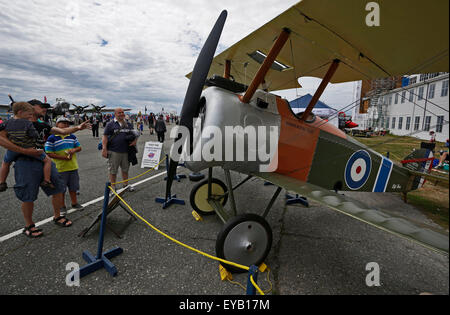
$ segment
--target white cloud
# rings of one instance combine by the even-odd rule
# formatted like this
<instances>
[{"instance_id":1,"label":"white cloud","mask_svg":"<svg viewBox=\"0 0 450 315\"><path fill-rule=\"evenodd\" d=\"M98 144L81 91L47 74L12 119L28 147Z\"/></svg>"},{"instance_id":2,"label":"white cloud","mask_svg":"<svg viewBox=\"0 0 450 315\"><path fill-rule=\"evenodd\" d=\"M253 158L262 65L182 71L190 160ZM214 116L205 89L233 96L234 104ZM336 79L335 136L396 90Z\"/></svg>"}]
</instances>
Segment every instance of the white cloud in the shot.
<instances>
[{"instance_id":1,"label":"white cloud","mask_svg":"<svg viewBox=\"0 0 450 315\"><path fill-rule=\"evenodd\" d=\"M192 70L198 53L215 21L223 9L228 10L228 16L218 49L225 49L272 19L297 2L293 0L277 1L273 0L231 1L182 0L160 1L107 1L103 0L79 1L12 1L0 0L0 41L2 45L0 52L0 103L9 104L8 92L17 100L42 99L45 95L51 103L60 97L79 105L93 103L111 106L120 105L140 110L146 105L149 110L170 109L180 110L188 83L185 75ZM345 103L349 89L346 85L338 94L332 94L333 89L327 90L322 100L332 105L337 102ZM292 96L287 99L296 98L295 90L278 94ZM301 95L308 93L302 89L297 91Z\"/></svg>"}]
</instances>

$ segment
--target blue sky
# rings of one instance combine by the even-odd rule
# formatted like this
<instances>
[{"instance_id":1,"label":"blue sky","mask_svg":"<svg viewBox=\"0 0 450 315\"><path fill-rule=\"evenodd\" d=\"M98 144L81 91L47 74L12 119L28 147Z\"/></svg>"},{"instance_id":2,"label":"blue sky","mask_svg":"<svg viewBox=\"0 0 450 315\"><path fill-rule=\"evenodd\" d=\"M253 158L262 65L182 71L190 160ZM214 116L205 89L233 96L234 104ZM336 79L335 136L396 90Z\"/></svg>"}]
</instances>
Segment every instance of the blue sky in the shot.
<instances>
[{"instance_id":1,"label":"blue sky","mask_svg":"<svg viewBox=\"0 0 450 315\"><path fill-rule=\"evenodd\" d=\"M134 1L117 0L75 1L26 0L18 1L0 0L0 41L2 45L0 52L0 104L9 104L8 92L17 100L42 99L46 96L52 105L58 97L79 105L91 104L128 107L137 112L146 106L150 110L158 111L162 108L179 111L189 82L185 75L191 71L200 49L219 14L224 9L228 10L228 16L217 53L227 48L295 4L297 0L208 1L204 0ZM353 83L329 85L321 100L333 107L342 108L353 101ZM314 78L301 78L303 89L276 92L290 100L308 93L312 93L321 81Z\"/></svg>"}]
</instances>

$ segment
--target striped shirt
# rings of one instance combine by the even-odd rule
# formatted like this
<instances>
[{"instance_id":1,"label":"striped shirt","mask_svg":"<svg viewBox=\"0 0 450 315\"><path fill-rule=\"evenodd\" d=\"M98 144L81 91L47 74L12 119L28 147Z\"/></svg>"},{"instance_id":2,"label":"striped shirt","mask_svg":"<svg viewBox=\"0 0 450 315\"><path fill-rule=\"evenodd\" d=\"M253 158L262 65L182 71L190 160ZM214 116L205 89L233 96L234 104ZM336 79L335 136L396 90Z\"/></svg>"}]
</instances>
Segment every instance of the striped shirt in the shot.
<instances>
[{"instance_id":1,"label":"striped shirt","mask_svg":"<svg viewBox=\"0 0 450 315\"><path fill-rule=\"evenodd\" d=\"M80 144L77 139L75 135L72 134L68 135L50 135L45 144L45 152L50 153L66 156L68 150L75 148L80 147ZM66 160L52 159L55 164L59 172L63 172L77 170L78 166L76 154L73 155L71 160Z\"/></svg>"},{"instance_id":2,"label":"striped shirt","mask_svg":"<svg viewBox=\"0 0 450 315\"><path fill-rule=\"evenodd\" d=\"M5 130L7 131L8 137L10 141L18 146L25 148L32 148L36 147L36 140L38 137L38 132L34 127L32 122L28 120L24 119L17 119L13 118L5 122Z\"/></svg>"}]
</instances>

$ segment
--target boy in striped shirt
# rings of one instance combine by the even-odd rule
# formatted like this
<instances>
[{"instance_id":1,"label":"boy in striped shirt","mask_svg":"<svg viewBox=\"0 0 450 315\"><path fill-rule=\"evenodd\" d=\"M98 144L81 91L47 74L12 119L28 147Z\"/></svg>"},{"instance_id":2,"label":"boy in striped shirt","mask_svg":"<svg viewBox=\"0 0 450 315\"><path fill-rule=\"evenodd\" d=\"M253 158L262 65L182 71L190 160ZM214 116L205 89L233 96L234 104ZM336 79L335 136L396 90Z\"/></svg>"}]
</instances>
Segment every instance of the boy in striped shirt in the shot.
<instances>
[{"instance_id":1,"label":"boy in striped shirt","mask_svg":"<svg viewBox=\"0 0 450 315\"><path fill-rule=\"evenodd\" d=\"M81 146L74 134L67 135L50 135L45 144L45 150L48 156L52 159L55 164L60 176L64 183L64 187L69 189L69 193L73 208L81 210L83 207L78 202L76 193L79 189L79 183L78 166L76 153L81 151ZM67 117L59 117L56 123L56 127L61 128L68 128L71 122ZM61 213L65 212L68 210L64 205L61 209Z\"/></svg>"}]
</instances>

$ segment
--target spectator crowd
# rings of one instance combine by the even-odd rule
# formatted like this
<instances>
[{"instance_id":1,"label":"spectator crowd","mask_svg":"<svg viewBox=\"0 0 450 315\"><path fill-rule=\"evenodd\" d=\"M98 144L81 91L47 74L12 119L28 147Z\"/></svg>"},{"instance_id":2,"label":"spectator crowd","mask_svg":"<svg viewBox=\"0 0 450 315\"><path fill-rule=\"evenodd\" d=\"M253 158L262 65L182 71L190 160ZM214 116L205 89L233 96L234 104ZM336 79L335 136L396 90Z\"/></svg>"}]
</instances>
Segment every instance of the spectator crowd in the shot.
<instances>
[{"instance_id":1,"label":"spectator crowd","mask_svg":"<svg viewBox=\"0 0 450 315\"><path fill-rule=\"evenodd\" d=\"M42 229L36 227L33 220L34 202L37 200L40 188L51 200L53 215L53 222L57 225L63 227L70 227L72 222L66 215L65 193L68 189L72 209L83 210L78 200L78 195L80 188L77 156L82 150L82 146L75 134L80 130L91 129L93 138L101 138L99 145L101 156L107 160L109 181L115 184L119 170L125 187L130 191L134 190L132 186L128 186L128 175L130 164L137 164L136 155L137 151L136 146L139 136L144 133L144 126L148 126L150 135L157 134L158 141L163 142L167 122L178 123L178 117L174 115L156 115L152 113L148 115L126 115L122 108L115 108L113 114L94 113L90 116L77 114L72 115L68 113L62 116L50 119L47 112L51 105L34 99L27 102L16 102L12 104L13 116L7 120L0 120L0 145L6 149L0 172L0 192L5 191L8 187L6 180L9 174L10 167L14 165L14 174L15 184L13 188L16 197L20 202L25 225L22 232L28 237L35 238L43 235ZM103 133L99 136L99 126L104 128Z\"/></svg>"}]
</instances>

